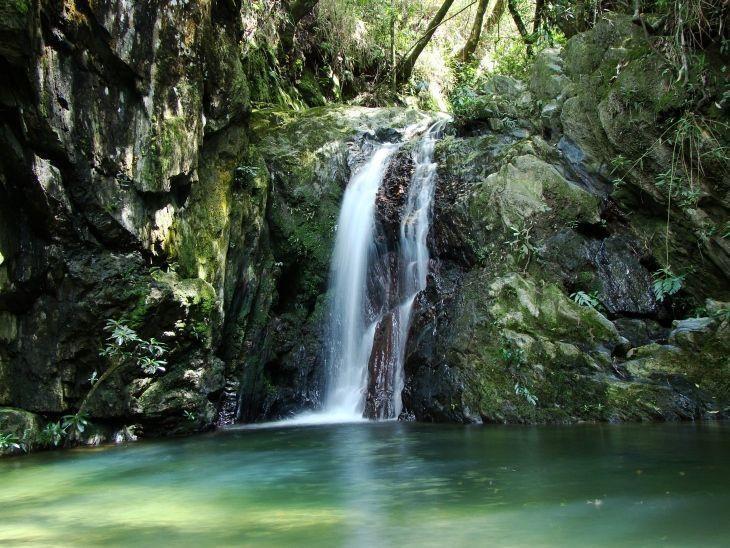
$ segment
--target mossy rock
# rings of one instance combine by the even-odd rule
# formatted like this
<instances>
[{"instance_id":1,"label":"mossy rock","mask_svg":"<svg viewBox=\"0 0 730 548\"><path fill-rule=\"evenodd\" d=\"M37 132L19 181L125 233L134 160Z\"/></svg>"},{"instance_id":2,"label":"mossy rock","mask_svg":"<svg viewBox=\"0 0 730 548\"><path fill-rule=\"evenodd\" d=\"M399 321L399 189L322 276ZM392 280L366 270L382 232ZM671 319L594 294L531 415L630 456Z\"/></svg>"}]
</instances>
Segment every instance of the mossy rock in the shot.
<instances>
[{"instance_id":1,"label":"mossy rock","mask_svg":"<svg viewBox=\"0 0 730 548\"><path fill-rule=\"evenodd\" d=\"M37 439L44 421L39 415L21 409L6 407L0 407L0 434L9 435L13 435L19 444L27 447ZM24 449L12 448L0 449L0 455L21 453Z\"/></svg>"},{"instance_id":2,"label":"mossy rock","mask_svg":"<svg viewBox=\"0 0 730 548\"><path fill-rule=\"evenodd\" d=\"M596 223L599 218L599 201L597 197L566 180L555 167L530 154L518 157L501 168L499 172L491 175L473 191L469 207L475 226L497 227L504 233L508 234L511 227L523 228L533 224L553 220L563 225L573 222Z\"/></svg>"},{"instance_id":3,"label":"mossy rock","mask_svg":"<svg viewBox=\"0 0 730 548\"><path fill-rule=\"evenodd\" d=\"M251 95L248 78L245 73L242 61L242 53L225 28L214 26L210 30L210 35L206 37L203 46L206 62L206 85L210 90L211 99L205 106L206 123L204 129L207 134L221 130L233 121L239 120L251 110Z\"/></svg>"},{"instance_id":4,"label":"mossy rock","mask_svg":"<svg viewBox=\"0 0 730 548\"><path fill-rule=\"evenodd\" d=\"M558 286L551 284L540 287L534 282L517 274L513 274L496 280L490 284L489 295L495 301L490 310L497 324L512 331L551 338L551 340L594 345L613 345L620 342L620 337L614 325L594 308L580 306L567 297Z\"/></svg>"},{"instance_id":5,"label":"mossy rock","mask_svg":"<svg viewBox=\"0 0 730 548\"><path fill-rule=\"evenodd\" d=\"M453 408L448 414L451 418L475 416L490 422L572 422L580 418L599 420L604 398L604 385L594 377L603 373L610 363L610 349L621 341L615 327L595 310L580 307L565 295L557 285L542 285L515 272L492 281L476 269L466 275L459 288L453 307L448 313L449 322L439 334L439 344L444 345L443 358L438 361L447 363L457 389L450 397ZM448 410L438 412L434 409L427 412L440 414Z\"/></svg>"},{"instance_id":6,"label":"mossy rock","mask_svg":"<svg viewBox=\"0 0 730 548\"><path fill-rule=\"evenodd\" d=\"M33 3L29 0L3 0L0 4L0 55L12 61L19 61L28 55L31 50L31 23L33 16Z\"/></svg>"},{"instance_id":7,"label":"mossy rock","mask_svg":"<svg viewBox=\"0 0 730 548\"><path fill-rule=\"evenodd\" d=\"M208 394L222 390L224 381L223 375L224 365L222 361L214 357L206 359L194 355L191 359L175 369L147 384L140 386L141 392L132 402L132 414L158 434L173 435L209 429L216 421L216 407L208 398Z\"/></svg>"},{"instance_id":8,"label":"mossy rock","mask_svg":"<svg viewBox=\"0 0 730 548\"><path fill-rule=\"evenodd\" d=\"M590 74L600 66L609 48L616 48L636 40L643 38L642 31L639 26L633 24L630 16L614 14L610 17L600 19L591 30L573 36L567 43L564 49L565 70L569 77L576 79Z\"/></svg>"},{"instance_id":9,"label":"mossy rock","mask_svg":"<svg viewBox=\"0 0 730 548\"><path fill-rule=\"evenodd\" d=\"M538 53L535 59L529 86L530 90L537 100L545 101L558 98L563 92L566 86L570 83L570 79L564 74L563 65L563 60L560 50L555 48L548 48Z\"/></svg>"},{"instance_id":10,"label":"mossy rock","mask_svg":"<svg viewBox=\"0 0 730 548\"><path fill-rule=\"evenodd\" d=\"M177 273L172 271L164 272L159 271L152 275L157 283L153 286L153 294L149 297L158 303L168 300L181 309L181 317L176 320L177 325L185 324L185 328L200 341L205 341L208 346L214 330L218 329L222 320L222 314L221 305L214 287L209 283L199 278L181 279ZM154 295L154 290L162 291L163 295Z\"/></svg>"}]
</instances>

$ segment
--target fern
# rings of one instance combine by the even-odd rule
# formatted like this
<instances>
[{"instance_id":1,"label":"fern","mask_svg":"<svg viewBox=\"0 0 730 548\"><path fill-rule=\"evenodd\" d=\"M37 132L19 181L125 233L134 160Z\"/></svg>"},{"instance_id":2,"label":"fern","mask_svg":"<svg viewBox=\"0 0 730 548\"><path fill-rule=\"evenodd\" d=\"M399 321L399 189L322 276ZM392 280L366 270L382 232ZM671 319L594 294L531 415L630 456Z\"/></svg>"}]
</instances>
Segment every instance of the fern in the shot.
<instances>
[{"instance_id":1,"label":"fern","mask_svg":"<svg viewBox=\"0 0 730 548\"><path fill-rule=\"evenodd\" d=\"M667 296L671 296L679 292L683 286L685 275L675 275L667 268L663 268L654 273L654 281L652 285L653 292L658 302L663 302Z\"/></svg>"},{"instance_id":2,"label":"fern","mask_svg":"<svg viewBox=\"0 0 730 548\"><path fill-rule=\"evenodd\" d=\"M600 302L597 297L597 293L593 292L589 294L583 291L578 291L570 295L570 296L577 304L583 307L587 307L596 309L600 306Z\"/></svg>"}]
</instances>

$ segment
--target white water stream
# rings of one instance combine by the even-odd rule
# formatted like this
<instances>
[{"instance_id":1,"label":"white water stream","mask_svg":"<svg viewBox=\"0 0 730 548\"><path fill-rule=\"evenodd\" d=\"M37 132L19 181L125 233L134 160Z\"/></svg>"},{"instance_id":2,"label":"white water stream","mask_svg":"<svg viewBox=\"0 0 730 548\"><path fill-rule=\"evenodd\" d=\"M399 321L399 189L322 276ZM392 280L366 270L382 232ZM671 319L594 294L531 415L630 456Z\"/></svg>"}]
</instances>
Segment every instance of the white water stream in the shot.
<instances>
[{"instance_id":1,"label":"white water stream","mask_svg":"<svg viewBox=\"0 0 730 548\"><path fill-rule=\"evenodd\" d=\"M400 263L402 269L399 280L401 286L400 290L403 300L398 309L398 318L396 324L398 328L396 343L394 347L395 359L393 402L393 417L377 417L381 418L397 418L402 410L402 391L404 387L404 366L406 346L414 301L419 292L426 288L429 261L430 257L427 242L430 227L436 178L437 165L434 160L435 145L446 122L440 119L430 127L421 140L413 155L415 169L408 190L407 202L401 218L400 233Z\"/></svg>"},{"instance_id":2,"label":"white water stream","mask_svg":"<svg viewBox=\"0 0 730 548\"><path fill-rule=\"evenodd\" d=\"M346 189L338 221L336 240L332 259L330 289L331 298L330 319L327 334L329 348L327 389L325 403L325 413L337 417L361 418L363 414L367 381L367 366L372 346L376 323L367 321L368 296L367 291L367 274L377 252L374 239L376 198L390 161L400 145L388 143L379 146L369 161L355 173Z\"/></svg>"},{"instance_id":3,"label":"white water stream","mask_svg":"<svg viewBox=\"0 0 730 548\"><path fill-rule=\"evenodd\" d=\"M374 303L387 301L386 295L369 295L369 291L387 291L388 280L368 286L369 270L377 267L378 256L375 225L376 199L391 160L401 144L388 143L379 146L368 162L354 174L345 192L339 219L332 261L330 286L331 298L330 321L327 331L328 343L328 378L323 417L332 420L361 420L365 409L368 386L368 366L378 322L385 321L383 311L374 311ZM388 319L393 322L393 343L389 350L394 354L388 361L393 370L386 372L392 388L388 394L387 416L381 409L376 413L379 419L397 418L402 408L401 395L404 380L403 363L414 298L426 285L429 257L427 243L435 183L436 165L433 160L434 145L446 121L439 120L428 128L413 154L414 172L410 182L400 227L398 289L400 304ZM408 136L423 128L412 127L405 130ZM380 312L373 319L373 312Z\"/></svg>"}]
</instances>

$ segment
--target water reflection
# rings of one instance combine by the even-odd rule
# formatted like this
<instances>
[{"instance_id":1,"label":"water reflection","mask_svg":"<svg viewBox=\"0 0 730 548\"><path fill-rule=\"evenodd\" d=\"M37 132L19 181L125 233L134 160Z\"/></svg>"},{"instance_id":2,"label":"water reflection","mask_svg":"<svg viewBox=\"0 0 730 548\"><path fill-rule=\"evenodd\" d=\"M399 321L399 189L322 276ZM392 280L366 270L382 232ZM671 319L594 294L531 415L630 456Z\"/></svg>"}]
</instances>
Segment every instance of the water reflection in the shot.
<instances>
[{"instance_id":1,"label":"water reflection","mask_svg":"<svg viewBox=\"0 0 730 548\"><path fill-rule=\"evenodd\" d=\"M398 423L358 424L228 431L191 439L154 442L101 450L54 453L0 461L0 544L136 544L219 545L223 544L361 546L507 545L614 546L618 544L723 545L730 534L727 516L730 509L730 475L725 462L730 449L730 428L724 424L680 425L537 427L443 427Z\"/></svg>"}]
</instances>

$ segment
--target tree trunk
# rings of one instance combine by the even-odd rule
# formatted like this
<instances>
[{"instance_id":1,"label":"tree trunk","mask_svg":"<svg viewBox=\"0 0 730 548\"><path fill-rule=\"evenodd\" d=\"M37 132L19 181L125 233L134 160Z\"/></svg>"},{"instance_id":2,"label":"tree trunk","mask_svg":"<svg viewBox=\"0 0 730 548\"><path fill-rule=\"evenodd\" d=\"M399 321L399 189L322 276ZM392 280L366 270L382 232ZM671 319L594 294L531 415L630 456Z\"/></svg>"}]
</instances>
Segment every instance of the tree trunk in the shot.
<instances>
[{"instance_id":1,"label":"tree trunk","mask_svg":"<svg viewBox=\"0 0 730 548\"><path fill-rule=\"evenodd\" d=\"M83 399L80 405L78 410L78 414L84 413L88 404L88 403L100 384L110 376L113 372L117 371L120 367L126 363L124 360L117 360L97 379L92 386L90 390Z\"/></svg>"},{"instance_id":2,"label":"tree trunk","mask_svg":"<svg viewBox=\"0 0 730 548\"><path fill-rule=\"evenodd\" d=\"M491 32L500 22L504 14L506 7L506 0L497 0L484 26L484 32L487 33Z\"/></svg>"},{"instance_id":3,"label":"tree trunk","mask_svg":"<svg viewBox=\"0 0 730 548\"><path fill-rule=\"evenodd\" d=\"M532 56L532 37L528 32L519 12L516 4L516 0L507 0L508 4L508 8L520 35L525 43L528 56Z\"/></svg>"},{"instance_id":4,"label":"tree trunk","mask_svg":"<svg viewBox=\"0 0 730 548\"><path fill-rule=\"evenodd\" d=\"M402 85L410 79L413 69L418 58L432 37L438 27L446 15L455 0L445 0L429 24L424 35L417 41L411 52L404 57L398 65L397 76L397 81L398 85Z\"/></svg>"},{"instance_id":5,"label":"tree trunk","mask_svg":"<svg viewBox=\"0 0 730 548\"><path fill-rule=\"evenodd\" d=\"M483 20L489 1L490 0L479 0L474 21L469 35L462 49L457 54L457 59L462 62L467 63L471 60L478 45L482 30Z\"/></svg>"},{"instance_id":6,"label":"tree trunk","mask_svg":"<svg viewBox=\"0 0 730 548\"><path fill-rule=\"evenodd\" d=\"M536 0L535 5L535 14L533 24L533 35L536 35L540 28L541 27L544 14L545 6L545 0Z\"/></svg>"},{"instance_id":7,"label":"tree trunk","mask_svg":"<svg viewBox=\"0 0 730 548\"><path fill-rule=\"evenodd\" d=\"M390 0L391 19L390 22L390 65L392 89L393 94L397 94L397 82L396 59L395 37L396 33L396 21L395 0Z\"/></svg>"}]
</instances>

